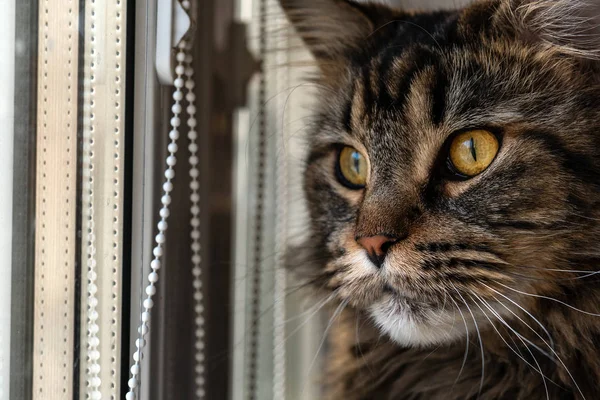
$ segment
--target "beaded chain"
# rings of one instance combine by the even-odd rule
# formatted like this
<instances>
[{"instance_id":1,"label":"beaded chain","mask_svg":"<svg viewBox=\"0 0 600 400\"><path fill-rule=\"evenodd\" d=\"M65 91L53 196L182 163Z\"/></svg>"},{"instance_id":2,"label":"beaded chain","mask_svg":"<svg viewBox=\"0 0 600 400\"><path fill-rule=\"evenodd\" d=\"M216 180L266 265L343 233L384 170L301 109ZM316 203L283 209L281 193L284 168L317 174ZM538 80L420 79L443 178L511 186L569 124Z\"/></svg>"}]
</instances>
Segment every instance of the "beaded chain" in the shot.
<instances>
[{"instance_id":1,"label":"beaded chain","mask_svg":"<svg viewBox=\"0 0 600 400\"><path fill-rule=\"evenodd\" d=\"M138 338L135 343L136 349L133 355L133 363L130 370L131 376L128 382L129 390L126 395L126 400L132 400L136 398L136 390L139 386L140 380L140 363L146 342L145 338L148 332L152 308L154 304L152 299L156 292L156 286L166 239L165 233L168 227L167 220L170 214L171 193L173 189L173 180L175 176L174 167L177 161L176 156L178 149L177 141L180 135L179 127L181 126L182 102L184 98L183 88L188 89L185 98L188 103L186 110L188 116L187 120L189 145L188 149L190 153L189 161L191 211L191 238L194 310L195 314L194 320L196 389L195 394L196 399L201 400L205 398L204 359L204 314L201 272L200 240L199 171L197 167L199 163L196 126L197 126L194 88L195 84L193 77L194 73L192 64L191 43L181 41L177 48L175 74L174 87L172 112L173 116L170 121L171 129L169 133L168 155L166 159L167 168L164 175L163 192L161 199L162 207L159 212L160 220L157 225L158 233L155 238L156 245L153 250L154 259L150 263L151 271L148 276L148 284L145 289L146 298L142 302L141 322L138 328ZM185 0L180 3L187 12L191 7L190 1Z\"/></svg>"},{"instance_id":2,"label":"beaded chain","mask_svg":"<svg viewBox=\"0 0 600 400\"><path fill-rule=\"evenodd\" d=\"M263 236L265 201L267 146L267 118L263 105L267 103L267 85L266 76L263 70L259 77L257 101L260 106L257 118L258 124L257 152L258 160L256 179L256 200L253 232L254 231L253 265L249 285L251 300L249 307L250 320L247 363L247 384L246 395L248 400L258 400L258 371L260 344L260 305L263 275ZM267 52L267 12L268 0L259 0L259 57L264 60Z\"/></svg>"},{"instance_id":3,"label":"beaded chain","mask_svg":"<svg viewBox=\"0 0 600 400\"><path fill-rule=\"evenodd\" d=\"M197 153L198 149L197 140L196 122L195 115L196 113L193 75L194 71L192 65L192 57L189 53L186 57L186 63L185 74L187 79L186 86L188 90L186 97L188 104L187 111L189 118L187 122L189 127L188 134L189 144L188 149L190 153L189 161L190 167L189 173L191 178L190 187L191 213L192 217L190 221L191 227L191 238L193 286L194 311L196 315L194 320L195 324L195 329L194 333L195 341L195 368L196 376L195 380L196 388L195 394L197 399L204 399L205 395L204 384L204 336L205 332L204 327L204 312L201 273L200 236L200 208L199 203L200 199L199 190L199 171L197 167L199 160Z\"/></svg>"}]
</instances>

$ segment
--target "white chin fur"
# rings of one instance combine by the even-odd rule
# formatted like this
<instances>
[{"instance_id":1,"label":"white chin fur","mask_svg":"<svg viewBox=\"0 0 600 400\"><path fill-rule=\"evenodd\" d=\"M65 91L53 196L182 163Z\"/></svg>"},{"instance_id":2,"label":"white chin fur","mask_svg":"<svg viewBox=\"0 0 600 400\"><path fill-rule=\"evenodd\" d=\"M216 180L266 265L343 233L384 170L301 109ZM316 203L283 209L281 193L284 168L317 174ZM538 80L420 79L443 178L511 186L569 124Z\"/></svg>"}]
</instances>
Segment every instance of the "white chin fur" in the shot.
<instances>
[{"instance_id":1,"label":"white chin fur","mask_svg":"<svg viewBox=\"0 0 600 400\"><path fill-rule=\"evenodd\" d=\"M378 327L393 340L403 346L429 346L452 342L465 336L465 328L462 319L451 310L429 310L415 318L409 308L397 299L387 299L371 306L370 313Z\"/></svg>"}]
</instances>

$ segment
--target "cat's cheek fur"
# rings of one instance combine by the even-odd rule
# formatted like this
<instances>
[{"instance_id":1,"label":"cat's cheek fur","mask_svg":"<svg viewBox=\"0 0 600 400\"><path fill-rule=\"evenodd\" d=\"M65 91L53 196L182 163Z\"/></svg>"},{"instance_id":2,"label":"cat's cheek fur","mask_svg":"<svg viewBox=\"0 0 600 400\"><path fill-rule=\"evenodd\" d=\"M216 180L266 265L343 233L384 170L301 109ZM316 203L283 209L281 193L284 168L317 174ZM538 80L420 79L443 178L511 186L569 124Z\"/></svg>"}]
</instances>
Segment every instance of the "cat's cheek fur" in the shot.
<instances>
[{"instance_id":1,"label":"cat's cheek fur","mask_svg":"<svg viewBox=\"0 0 600 400\"><path fill-rule=\"evenodd\" d=\"M329 288L335 290L339 299L353 307L360 308L366 308L380 299L383 293L384 283L373 264L368 259L364 251L351 251L334 262L330 263L327 268L328 271L337 271L336 275L329 282Z\"/></svg>"},{"instance_id":2,"label":"cat's cheek fur","mask_svg":"<svg viewBox=\"0 0 600 400\"><path fill-rule=\"evenodd\" d=\"M369 313L377 326L394 341L403 346L414 347L423 347L453 342L463 338L466 334L465 324L456 310L437 310L431 309L421 310L417 316L411 310L411 306L402 300L391 296L386 296L386 298L369 307Z\"/></svg>"}]
</instances>

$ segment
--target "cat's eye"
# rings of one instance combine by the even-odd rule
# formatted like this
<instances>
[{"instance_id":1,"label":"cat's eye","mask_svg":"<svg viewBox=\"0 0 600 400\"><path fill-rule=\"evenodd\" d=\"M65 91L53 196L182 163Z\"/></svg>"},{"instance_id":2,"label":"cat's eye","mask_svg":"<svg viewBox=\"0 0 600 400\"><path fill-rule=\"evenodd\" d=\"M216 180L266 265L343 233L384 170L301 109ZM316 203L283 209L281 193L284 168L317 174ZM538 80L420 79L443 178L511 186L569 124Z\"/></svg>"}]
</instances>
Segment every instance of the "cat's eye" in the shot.
<instances>
[{"instance_id":1,"label":"cat's eye","mask_svg":"<svg viewBox=\"0 0 600 400\"><path fill-rule=\"evenodd\" d=\"M484 130L473 130L461 133L454 138L450 145L448 159L450 168L456 173L467 178L473 177L485 171L495 158L499 149L499 143L497 137L491 132Z\"/></svg>"},{"instance_id":2,"label":"cat's eye","mask_svg":"<svg viewBox=\"0 0 600 400\"><path fill-rule=\"evenodd\" d=\"M346 146L340 150L337 167L339 181L346 186L352 189L361 189L366 185L368 169L367 162L365 158L359 151L352 147Z\"/></svg>"}]
</instances>

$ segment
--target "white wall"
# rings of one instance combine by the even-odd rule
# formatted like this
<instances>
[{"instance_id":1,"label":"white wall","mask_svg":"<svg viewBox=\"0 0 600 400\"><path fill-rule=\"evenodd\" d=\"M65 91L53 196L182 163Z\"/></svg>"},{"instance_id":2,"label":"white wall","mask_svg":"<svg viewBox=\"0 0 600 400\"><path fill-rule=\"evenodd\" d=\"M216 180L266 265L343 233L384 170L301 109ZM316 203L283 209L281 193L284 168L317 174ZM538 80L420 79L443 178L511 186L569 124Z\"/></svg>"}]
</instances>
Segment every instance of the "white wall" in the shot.
<instances>
[{"instance_id":1,"label":"white wall","mask_svg":"<svg viewBox=\"0 0 600 400\"><path fill-rule=\"evenodd\" d=\"M3 60L0 64L0 186L2 194L0 198L0 400L9 400L10 336L11 278L12 222L12 205L13 165L14 118L15 34L15 10L16 0L0 0L0 59Z\"/></svg>"}]
</instances>

